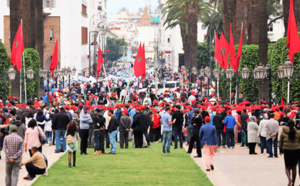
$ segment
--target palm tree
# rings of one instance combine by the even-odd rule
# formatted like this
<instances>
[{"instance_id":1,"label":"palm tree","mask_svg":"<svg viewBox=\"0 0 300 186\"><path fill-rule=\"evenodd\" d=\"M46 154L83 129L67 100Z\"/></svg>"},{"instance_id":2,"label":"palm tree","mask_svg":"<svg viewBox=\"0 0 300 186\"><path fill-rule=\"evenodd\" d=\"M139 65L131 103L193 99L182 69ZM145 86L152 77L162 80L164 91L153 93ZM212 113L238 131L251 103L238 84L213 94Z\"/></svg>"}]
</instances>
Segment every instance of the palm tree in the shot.
<instances>
[{"instance_id":1,"label":"palm tree","mask_svg":"<svg viewBox=\"0 0 300 186\"><path fill-rule=\"evenodd\" d=\"M185 63L185 67L190 70L197 67L198 44L197 41L197 25L199 17L204 13L211 10L211 5L201 0L188 0L184 1L178 0L168 0L163 10L163 16L165 19L164 25L167 25L167 28L173 28L178 25L180 28L183 45Z\"/></svg>"},{"instance_id":2,"label":"palm tree","mask_svg":"<svg viewBox=\"0 0 300 186\"><path fill-rule=\"evenodd\" d=\"M219 36L223 30L223 16L224 18L223 9L223 3L220 3L220 4L217 11L214 10L209 13L203 14L200 18L201 22L202 22L204 27L207 28L206 38L205 38L207 42L207 46L210 46L209 41L211 41L214 36L214 31L216 31Z\"/></svg>"}]
</instances>

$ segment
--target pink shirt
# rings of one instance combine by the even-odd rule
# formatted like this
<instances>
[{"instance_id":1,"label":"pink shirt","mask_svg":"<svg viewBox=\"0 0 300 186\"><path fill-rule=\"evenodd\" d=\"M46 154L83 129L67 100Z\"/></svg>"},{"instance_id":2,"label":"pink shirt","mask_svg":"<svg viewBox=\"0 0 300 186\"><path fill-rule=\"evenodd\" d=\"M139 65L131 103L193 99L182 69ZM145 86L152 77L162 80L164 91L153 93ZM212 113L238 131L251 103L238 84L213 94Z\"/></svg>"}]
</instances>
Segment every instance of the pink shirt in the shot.
<instances>
[{"instance_id":1,"label":"pink shirt","mask_svg":"<svg viewBox=\"0 0 300 186\"><path fill-rule=\"evenodd\" d=\"M45 137L45 133L43 131L39 126L37 130L37 127L34 127L34 129L30 128L27 128L26 132L25 133L25 137L24 141L26 145L27 143L27 149L32 149L30 148L35 147L39 148L41 145L40 141L39 140L39 133L40 131L41 135ZM39 128L39 132L38 130Z\"/></svg>"}]
</instances>

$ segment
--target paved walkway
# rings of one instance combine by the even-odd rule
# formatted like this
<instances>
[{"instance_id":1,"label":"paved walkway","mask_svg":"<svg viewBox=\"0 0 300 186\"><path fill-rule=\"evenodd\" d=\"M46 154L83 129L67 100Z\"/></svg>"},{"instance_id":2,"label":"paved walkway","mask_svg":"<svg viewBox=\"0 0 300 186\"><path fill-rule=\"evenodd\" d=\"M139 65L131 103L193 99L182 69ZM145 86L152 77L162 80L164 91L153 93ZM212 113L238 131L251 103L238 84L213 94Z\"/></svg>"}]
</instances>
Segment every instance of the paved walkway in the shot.
<instances>
[{"instance_id":1,"label":"paved walkway","mask_svg":"<svg viewBox=\"0 0 300 186\"><path fill-rule=\"evenodd\" d=\"M43 145L43 154L46 155L46 156L48 160L48 168L58 160L64 153L54 153L55 147L56 146L51 146ZM18 186L29 186L35 182L38 176L33 180L32 181L28 181L23 179L27 174L27 172L25 166L23 166L22 169L20 169L19 175ZM2 150L1 154L2 158L0 161L0 173L1 171L0 178L0 185L5 185L5 154ZM23 160L25 160L29 159L29 152L25 153L23 153ZM45 175L40 175L43 176Z\"/></svg>"},{"instance_id":2,"label":"paved walkway","mask_svg":"<svg viewBox=\"0 0 300 186\"><path fill-rule=\"evenodd\" d=\"M272 186L280 186L287 185L288 181L285 173L283 156L279 156L279 158L267 158L267 154L261 155L249 155L249 149L246 147L240 147L240 143L233 149L220 149L220 154L215 157L215 171L206 172L205 160L204 153L202 158L194 158L195 161L207 175L213 184L217 186L229 186L233 185L244 186L257 186L261 185ZM297 186L300 184L298 171L295 185ZM191 155L192 157L196 155L196 149L194 149ZM260 150L257 146L256 152L260 152ZM187 149L187 146L184 147Z\"/></svg>"}]
</instances>

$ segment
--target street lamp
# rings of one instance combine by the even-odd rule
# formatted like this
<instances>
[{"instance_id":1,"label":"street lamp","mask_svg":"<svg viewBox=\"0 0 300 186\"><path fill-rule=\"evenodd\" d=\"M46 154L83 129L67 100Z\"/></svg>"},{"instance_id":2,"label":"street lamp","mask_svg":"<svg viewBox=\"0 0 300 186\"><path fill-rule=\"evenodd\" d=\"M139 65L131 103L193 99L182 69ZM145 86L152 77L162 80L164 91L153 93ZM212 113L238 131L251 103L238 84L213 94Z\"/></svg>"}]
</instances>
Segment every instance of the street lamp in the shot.
<instances>
[{"instance_id":1,"label":"street lamp","mask_svg":"<svg viewBox=\"0 0 300 186\"><path fill-rule=\"evenodd\" d=\"M207 98L209 95L209 80L211 73L211 71L209 67L207 67L203 70L205 71L205 75L206 75L208 79L207 80Z\"/></svg>"},{"instance_id":2,"label":"street lamp","mask_svg":"<svg viewBox=\"0 0 300 186\"><path fill-rule=\"evenodd\" d=\"M233 77L235 72L234 71L230 65L229 68L225 71L226 75L226 77L230 79L230 95L229 93L230 99L230 105L231 103L231 96L232 82L232 77Z\"/></svg>"},{"instance_id":3,"label":"street lamp","mask_svg":"<svg viewBox=\"0 0 300 186\"><path fill-rule=\"evenodd\" d=\"M16 80L15 79L16 74L16 70L14 70L14 68L11 67L8 71L2 71L3 83L3 98L2 98L4 106L6 102L6 87L5 89L6 85L6 79L7 75L10 81Z\"/></svg>"},{"instance_id":4,"label":"street lamp","mask_svg":"<svg viewBox=\"0 0 300 186\"><path fill-rule=\"evenodd\" d=\"M284 63L283 67L281 64L278 68L278 71L277 72L280 79L284 78L288 78L288 82L287 95L287 101L289 104L290 100L290 78L292 77L294 68L293 63L289 60L291 59L286 59L288 60Z\"/></svg>"},{"instance_id":5,"label":"street lamp","mask_svg":"<svg viewBox=\"0 0 300 186\"><path fill-rule=\"evenodd\" d=\"M218 68L214 68L213 72L215 79L216 77L217 85L217 97L219 100L219 76L220 70Z\"/></svg>"},{"instance_id":6,"label":"street lamp","mask_svg":"<svg viewBox=\"0 0 300 186\"><path fill-rule=\"evenodd\" d=\"M246 65L245 65L243 69L242 70L242 78L244 79L248 79L250 74L250 70L248 69Z\"/></svg>"},{"instance_id":7,"label":"street lamp","mask_svg":"<svg viewBox=\"0 0 300 186\"><path fill-rule=\"evenodd\" d=\"M49 94L50 90L49 83L50 75L50 71L49 71L45 69L42 69L38 72L40 77L44 79L47 79L47 90L46 88L48 96L47 97L47 105L51 104L50 103ZM57 70L55 70L53 71L57 73Z\"/></svg>"}]
</instances>

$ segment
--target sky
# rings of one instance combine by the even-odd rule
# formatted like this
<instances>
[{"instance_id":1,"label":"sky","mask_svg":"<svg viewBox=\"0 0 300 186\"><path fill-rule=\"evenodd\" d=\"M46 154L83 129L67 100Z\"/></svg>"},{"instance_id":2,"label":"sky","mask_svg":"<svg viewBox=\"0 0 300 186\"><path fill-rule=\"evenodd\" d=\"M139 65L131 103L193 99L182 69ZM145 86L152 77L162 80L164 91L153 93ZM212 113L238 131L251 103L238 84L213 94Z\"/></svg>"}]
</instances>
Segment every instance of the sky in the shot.
<instances>
[{"instance_id":1,"label":"sky","mask_svg":"<svg viewBox=\"0 0 300 186\"><path fill-rule=\"evenodd\" d=\"M137 12L139 8L143 8L147 3L148 6L150 1L151 2L152 10L153 11L156 6L157 8L158 0L105 0L107 1L107 5L108 15L115 13L117 13L120 9L124 7L130 12Z\"/></svg>"}]
</instances>

